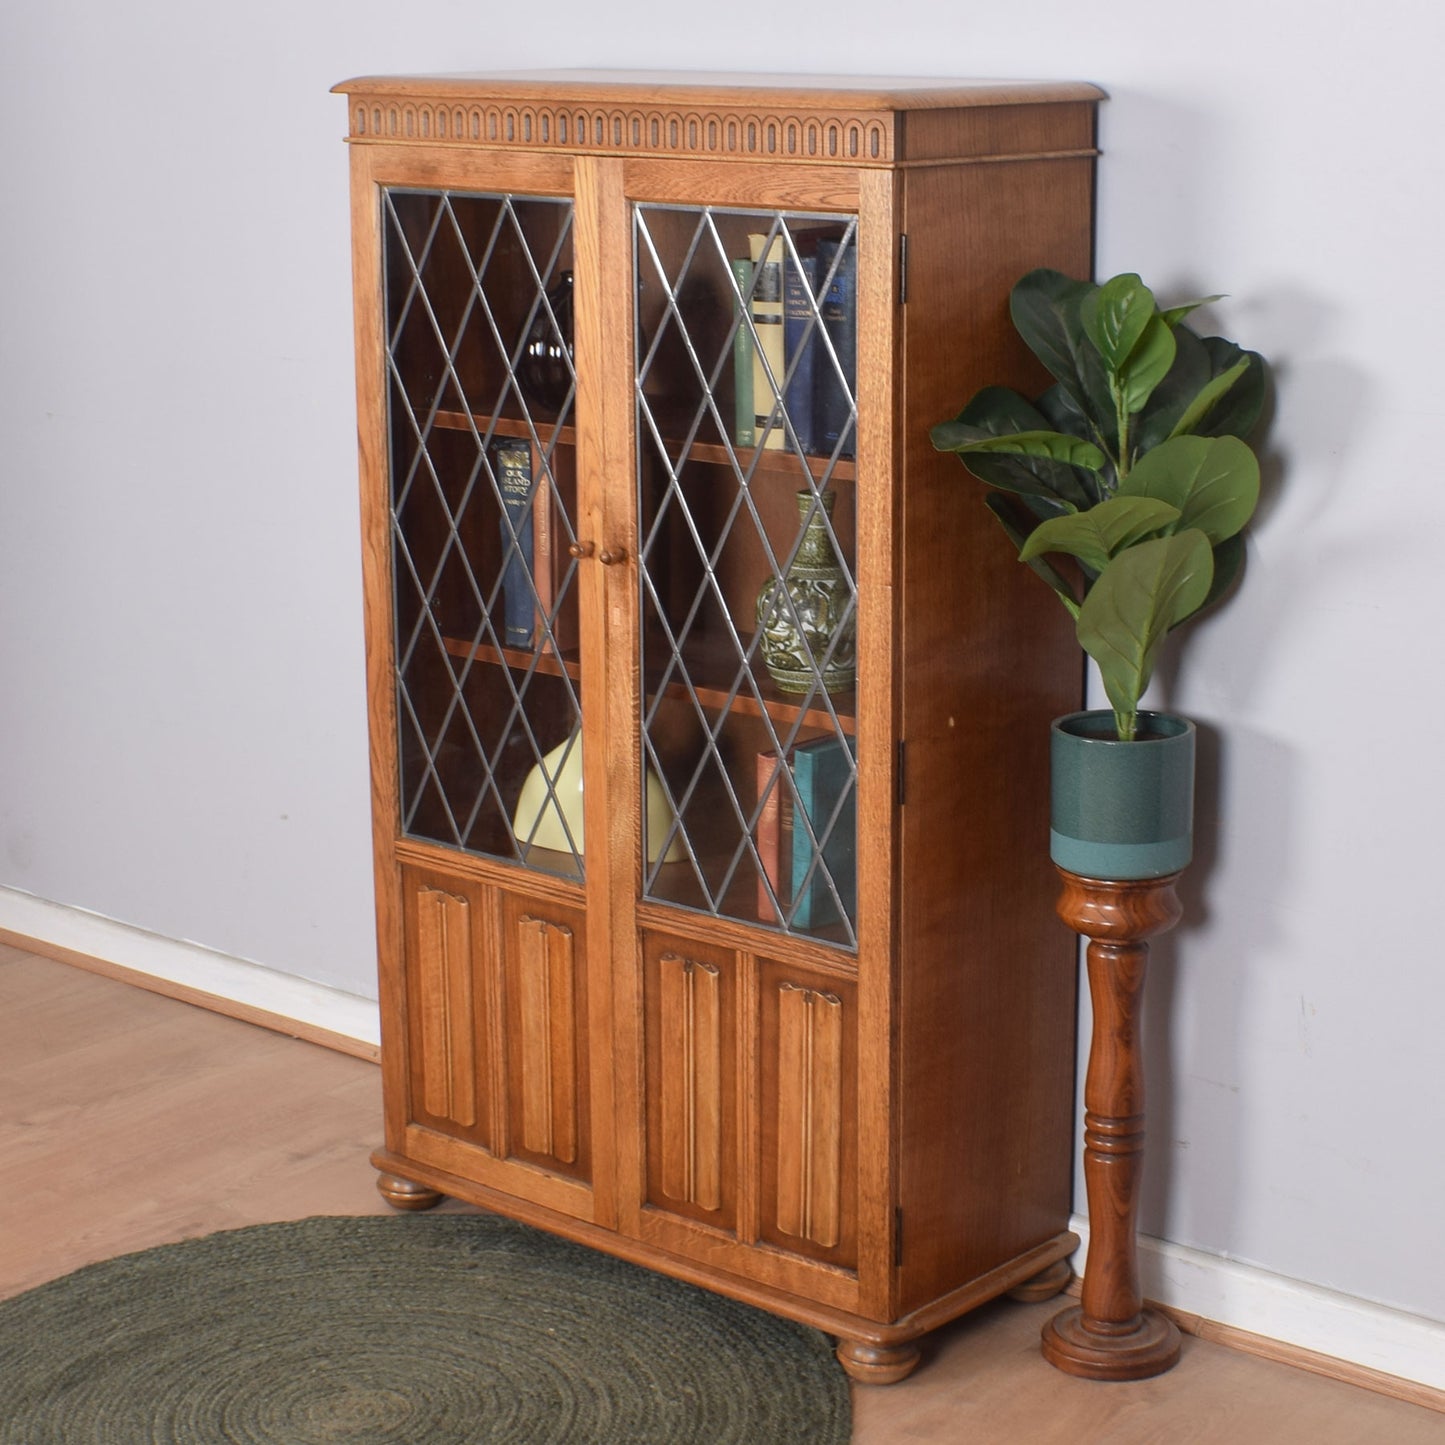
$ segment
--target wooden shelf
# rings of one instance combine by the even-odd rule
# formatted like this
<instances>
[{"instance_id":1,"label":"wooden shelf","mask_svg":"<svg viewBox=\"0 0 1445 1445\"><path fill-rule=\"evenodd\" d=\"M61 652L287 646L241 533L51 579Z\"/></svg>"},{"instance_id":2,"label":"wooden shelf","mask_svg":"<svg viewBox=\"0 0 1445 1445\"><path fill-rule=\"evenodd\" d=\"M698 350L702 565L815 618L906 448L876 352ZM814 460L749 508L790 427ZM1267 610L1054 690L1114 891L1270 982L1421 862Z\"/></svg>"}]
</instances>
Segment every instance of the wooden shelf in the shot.
<instances>
[{"instance_id":1,"label":"wooden shelf","mask_svg":"<svg viewBox=\"0 0 1445 1445\"><path fill-rule=\"evenodd\" d=\"M580 659L573 650L560 655L550 651L537 651L515 648L498 648L489 644L475 644L458 638L444 638L444 644L448 654L467 660L477 660L496 665L504 665L515 670L531 670L549 676L567 676L575 680L580 678L581 669Z\"/></svg>"},{"instance_id":2,"label":"wooden shelf","mask_svg":"<svg viewBox=\"0 0 1445 1445\"><path fill-rule=\"evenodd\" d=\"M804 725L832 732L835 724L827 708L815 697L805 708L800 697L783 692L768 674L760 659L755 658L750 671L759 696L746 687L729 701L730 689L736 674L738 660L730 639L685 644L681 659L695 693L705 708L753 717L770 716L775 722L790 723L801 716ZM837 714L837 727L847 735L856 734L856 692L828 694ZM667 655L663 647L649 648L644 680L645 685L667 667ZM688 690L686 684L674 680L664 690L665 697L686 698ZM649 702L657 695L649 686Z\"/></svg>"},{"instance_id":3,"label":"wooden shelf","mask_svg":"<svg viewBox=\"0 0 1445 1445\"><path fill-rule=\"evenodd\" d=\"M713 465L731 465L734 456L743 475L789 475L797 479L800 461L793 451L744 447L729 448L719 444L693 442L687 460ZM490 433L497 437L531 439L532 429L522 418L500 417L451 411L439 411L434 418L433 425L449 430L470 431L474 428L482 435ZM830 481L850 481L856 479L856 466L852 459L842 458L829 470L829 458L810 454L806 459L811 476L820 480L826 475ZM576 445L576 429L571 425L557 426L555 421L544 420L533 423L538 437L545 445L554 438L557 445L571 447Z\"/></svg>"},{"instance_id":4,"label":"wooden shelf","mask_svg":"<svg viewBox=\"0 0 1445 1445\"><path fill-rule=\"evenodd\" d=\"M781 691L768 675L761 663L754 661L752 672L762 703L748 691L740 691L730 704L733 713L754 717L766 716L787 725L800 716L804 726L831 731L834 725L828 710L817 701L804 709L798 699ZM582 662L574 650L558 654L472 643L463 639L445 638L445 648L450 655L524 671L528 669L546 675L580 679ZM721 711L729 707L729 691L735 663L730 644L703 645L686 647L683 660L694 691L705 708ZM850 737L856 733L856 692L830 694L837 717L838 728ZM669 683L664 692L668 698L686 698L687 685L678 681ZM665 658L654 656L647 671L653 674L665 666ZM704 680L709 675L726 675L727 682L709 683ZM649 704L657 693L651 692Z\"/></svg>"}]
</instances>

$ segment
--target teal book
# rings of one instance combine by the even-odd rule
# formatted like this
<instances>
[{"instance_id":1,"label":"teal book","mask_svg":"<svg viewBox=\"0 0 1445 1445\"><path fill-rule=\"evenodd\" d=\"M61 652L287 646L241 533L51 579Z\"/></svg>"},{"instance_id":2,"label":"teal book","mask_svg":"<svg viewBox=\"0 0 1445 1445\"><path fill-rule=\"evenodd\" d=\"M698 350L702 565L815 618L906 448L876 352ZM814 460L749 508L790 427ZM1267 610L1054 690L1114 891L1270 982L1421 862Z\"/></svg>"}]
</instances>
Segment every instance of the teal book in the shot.
<instances>
[{"instance_id":1,"label":"teal book","mask_svg":"<svg viewBox=\"0 0 1445 1445\"><path fill-rule=\"evenodd\" d=\"M851 923L855 920L857 888L857 806L856 771L852 740L829 737L797 745L793 752L792 764L798 807L804 812L812 831L795 817L792 833L791 875L796 898L792 921L796 928L813 929L840 920L839 904ZM821 862L815 867L815 836L823 848Z\"/></svg>"},{"instance_id":2,"label":"teal book","mask_svg":"<svg viewBox=\"0 0 1445 1445\"><path fill-rule=\"evenodd\" d=\"M755 444L755 425L753 405L754 351L751 333L745 320L740 316L734 339L735 441L738 446L750 447ZM752 263L748 257L737 257L730 262L741 300L741 308L745 313L753 271Z\"/></svg>"}]
</instances>

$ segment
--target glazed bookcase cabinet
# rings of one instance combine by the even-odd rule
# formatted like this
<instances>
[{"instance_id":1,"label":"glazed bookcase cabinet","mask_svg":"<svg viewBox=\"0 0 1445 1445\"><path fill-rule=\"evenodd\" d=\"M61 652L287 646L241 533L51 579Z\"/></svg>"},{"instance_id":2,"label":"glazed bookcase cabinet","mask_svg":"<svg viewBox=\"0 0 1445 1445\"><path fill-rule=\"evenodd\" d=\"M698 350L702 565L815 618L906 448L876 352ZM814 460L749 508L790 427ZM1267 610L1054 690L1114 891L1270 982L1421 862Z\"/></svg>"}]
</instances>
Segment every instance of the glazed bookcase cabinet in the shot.
<instances>
[{"instance_id":1,"label":"glazed bookcase cabinet","mask_svg":"<svg viewBox=\"0 0 1445 1445\"><path fill-rule=\"evenodd\" d=\"M1081 702L1076 649L1049 596L1019 569L954 458L933 453L927 430L988 377L1037 384L1006 316L1010 284L1032 266L1089 273L1096 92L1091 86L576 73L357 79L337 87L348 96L386 1135L375 1161L392 1204L420 1208L451 1194L831 1331L854 1378L887 1383L914 1367L921 1334L1001 1292L1050 1293L1068 1278L1075 1007L1073 941L1054 918L1044 827L1048 722Z\"/></svg>"}]
</instances>

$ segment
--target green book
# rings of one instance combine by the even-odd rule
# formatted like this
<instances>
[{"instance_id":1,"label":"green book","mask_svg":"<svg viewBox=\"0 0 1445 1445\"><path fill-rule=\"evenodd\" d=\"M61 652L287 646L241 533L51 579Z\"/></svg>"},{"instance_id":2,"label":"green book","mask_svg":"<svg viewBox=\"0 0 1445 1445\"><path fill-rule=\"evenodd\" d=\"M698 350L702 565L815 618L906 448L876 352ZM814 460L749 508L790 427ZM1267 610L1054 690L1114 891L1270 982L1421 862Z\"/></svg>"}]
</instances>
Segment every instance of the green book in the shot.
<instances>
[{"instance_id":1,"label":"green book","mask_svg":"<svg viewBox=\"0 0 1445 1445\"><path fill-rule=\"evenodd\" d=\"M735 420L735 441L738 446L750 447L755 445L755 427L753 405L753 385L754 363L752 338L745 319L740 315L734 342ZM749 258L741 257L732 259L731 266L740 297L742 313L746 313L748 292L751 282L753 267Z\"/></svg>"}]
</instances>

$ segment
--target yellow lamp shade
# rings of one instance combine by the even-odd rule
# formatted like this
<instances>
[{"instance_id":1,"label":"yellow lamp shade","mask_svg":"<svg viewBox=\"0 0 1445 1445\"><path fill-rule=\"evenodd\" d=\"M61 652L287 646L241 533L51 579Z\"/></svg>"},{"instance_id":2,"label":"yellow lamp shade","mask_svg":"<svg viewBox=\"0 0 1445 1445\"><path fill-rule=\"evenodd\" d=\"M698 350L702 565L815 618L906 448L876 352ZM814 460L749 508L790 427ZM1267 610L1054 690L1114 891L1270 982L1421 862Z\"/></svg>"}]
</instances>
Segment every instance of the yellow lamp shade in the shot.
<instances>
[{"instance_id":1,"label":"yellow lamp shade","mask_svg":"<svg viewBox=\"0 0 1445 1445\"><path fill-rule=\"evenodd\" d=\"M527 774L514 815L513 833L524 846L536 846L584 856L582 743L576 733L545 755ZM659 782L649 767L646 773L646 834L650 863L656 863L661 844L671 829L674 816ZM675 837L667 851L664 862L677 862L685 856L680 837Z\"/></svg>"}]
</instances>

